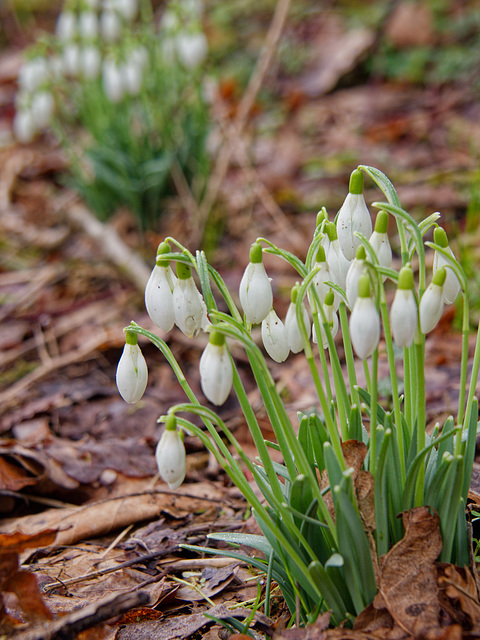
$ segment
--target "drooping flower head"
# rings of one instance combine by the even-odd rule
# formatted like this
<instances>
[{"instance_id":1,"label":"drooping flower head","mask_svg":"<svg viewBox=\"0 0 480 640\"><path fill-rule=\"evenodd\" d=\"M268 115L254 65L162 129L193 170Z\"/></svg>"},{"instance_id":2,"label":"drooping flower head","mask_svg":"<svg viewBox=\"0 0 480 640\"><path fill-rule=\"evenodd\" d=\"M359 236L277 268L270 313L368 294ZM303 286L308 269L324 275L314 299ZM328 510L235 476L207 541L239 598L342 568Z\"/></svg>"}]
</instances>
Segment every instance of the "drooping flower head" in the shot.
<instances>
[{"instance_id":1,"label":"drooping flower head","mask_svg":"<svg viewBox=\"0 0 480 640\"><path fill-rule=\"evenodd\" d=\"M159 472L163 480L168 484L170 489L175 490L181 485L185 477L186 471L186 455L184 443L177 429L175 414L170 414L167 418L165 425L165 429L156 449L156 460Z\"/></svg>"},{"instance_id":2,"label":"drooping flower head","mask_svg":"<svg viewBox=\"0 0 480 640\"><path fill-rule=\"evenodd\" d=\"M440 267L445 267L446 271L446 276L443 291L444 302L448 304L455 302L460 290L460 284L456 275L449 265L447 259L436 250L434 255L433 270L434 274ZM443 228L439 226L437 226L434 231L434 242L446 251L454 258L453 252L449 246L447 234Z\"/></svg>"},{"instance_id":3,"label":"drooping flower head","mask_svg":"<svg viewBox=\"0 0 480 640\"><path fill-rule=\"evenodd\" d=\"M158 246L156 264L153 269L145 289L145 306L150 317L155 324L164 331L167 332L171 330L174 324L175 318L174 310L173 293L176 278L171 268L169 261L162 258L162 255L170 252L170 247L167 242L163 242Z\"/></svg>"},{"instance_id":4,"label":"drooping flower head","mask_svg":"<svg viewBox=\"0 0 480 640\"><path fill-rule=\"evenodd\" d=\"M291 295L291 301L286 314L285 323L285 328L287 335L287 341L289 349L294 353L298 353L303 350L304 346L303 338L300 329L297 314L297 302L298 292L300 287L298 283L292 288ZM309 339L311 334L311 326L309 316L304 304L302 300L300 304L303 321L305 327L307 339Z\"/></svg>"},{"instance_id":5,"label":"drooping flower head","mask_svg":"<svg viewBox=\"0 0 480 640\"><path fill-rule=\"evenodd\" d=\"M321 301L325 299L325 297L330 290L331 289L330 282L337 283L333 274L327 261L324 247L321 244L318 249L315 262L313 266L318 269L318 270L313 280L313 285ZM340 297L338 293L334 293L334 304L336 310L340 303Z\"/></svg>"},{"instance_id":6,"label":"drooping flower head","mask_svg":"<svg viewBox=\"0 0 480 640\"><path fill-rule=\"evenodd\" d=\"M279 363L283 362L288 357L289 349L286 327L272 308L270 312L262 322L261 329L262 340L266 351L273 360Z\"/></svg>"},{"instance_id":7,"label":"drooping flower head","mask_svg":"<svg viewBox=\"0 0 480 640\"><path fill-rule=\"evenodd\" d=\"M320 315L320 327L322 343L323 348L326 349L329 343L327 331L331 334L332 339L335 338L339 328L339 323L337 314L334 307L334 294L332 290L330 290L325 297L325 300L323 304L323 309L328 327L329 328L325 328L325 323ZM315 326L313 328L313 342L318 343Z\"/></svg>"},{"instance_id":8,"label":"drooping flower head","mask_svg":"<svg viewBox=\"0 0 480 640\"><path fill-rule=\"evenodd\" d=\"M409 347L412 345L418 325L418 309L414 291L414 286L413 271L408 264L400 270L397 289L392 304L390 312L390 323L393 339L398 347Z\"/></svg>"},{"instance_id":9,"label":"drooping flower head","mask_svg":"<svg viewBox=\"0 0 480 640\"><path fill-rule=\"evenodd\" d=\"M244 311L248 323L255 324L259 324L264 320L271 310L273 303L273 295L271 287L270 280L267 275L262 260L262 246L257 242L251 245L250 254L250 261L245 270L240 285L239 293L240 301Z\"/></svg>"},{"instance_id":10,"label":"drooping flower head","mask_svg":"<svg viewBox=\"0 0 480 640\"><path fill-rule=\"evenodd\" d=\"M209 336L209 343L202 354L199 365L201 385L204 394L210 402L218 406L222 405L226 400L231 390L233 379L233 371L231 359L226 345L225 336L218 330L212 329Z\"/></svg>"},{"instance_id":11,"label":"drooping flower head","mask_svg":"<svg viewBox=\"0 0 480 640\"><path fill-rule=\"evenodd\" d=\"M340 247L336 226L333 222L326 222L325 227L326 235L328 239L328 252L326 248L326 259L333 278L333 282L339 286L345 291L347 273L350 266L350 260L347 260Z\"/></svg>"},{"instance_id":12,"label":"drooping flower head","mask_svg":"<svg viewBox=\"0 0 480 640\"><path fill-rule=\"evenodd\" d=\"M444 307L444 285L446 278L446 267L441 267L434 273L432 281L423 294L420 300L419 309L421 331L425 334L431 331L438 323L443 313Z\"/></svg>"},{"instance_id":13,"label":"drooping flower head","mask_svg":"<svg viewBox=\"0 0 480 640\"><path fill-rule=\"evenodd\" d=\"M377 348L380 336L380 317L376 306L370 294L370 282L367 274L363 274L359 279L358 292L358 296L355 302L350 319L349 326L350 334L352 345L357 355L362 359L368 358L374 351Z\"/></svg>"},{"instance_id":14,"label":"drooping flower head","mask_svg":"<svg viewBox=\"0 0 480 640\"><path fill-rule=\"evenodd\" d=\"M360 245L357 250L355 258L351 263L346 278L346 296L350 309L353 309L354 304L358 296L358 286L361 275L365 272L366 251L364 246Z\"/></svg>"},{"instance_id":15,"label":"drooping flower head","mask_svg":"<svg viewBox=\"0 0 480 640\"><path fill-rule=\"evenodd\" d=\"M142 397L146 389L148 378L148 371L145 359L138 345L138 338L135 332L126 330L126 340L123 352L118 364L116 374L116 382L119 393L127 403L132 404L137 403Z\"/></svg>"},{"instance_id":16,"label":"drooping flower head","mask_svg":"<svg viewBox=\"0 0 480 640\"><path fill-rule=\"evenodd\" d=\"M388 231L388 227L389 217L387 212L383 210L380 210L376 218L374 230L369 239L369 242L378 259L380 266L390 268L392 263L392 251L387 231ZM384 282L387 276L382 276Z\"/></svg>"},{"instance_id":17,"label":"drooping flower head","mask_svg":"<svg viewBox=\"0 0 480 640\"><path fill-rule=\"evenodd\" d=\"M191 274L191 267L185 263L177 262L177 280L174 285L173 292L173 297L175 324L186 336L191 338L197 336L201 330L206 330L210 324L207 317L207 311L205 303L201 294L198 290Z\"/></svg>"},{"instance_id":18,"label":"drooping flower head","mask_svg":"<svg viewBox=\"0 0 480 640\"><path fill-rule=\"evenodd\" d=\"M363 173L357 169L351 175L349 189L349 193L339 211L336 222L339 243L342 251L348 260L352 260L358 247L361 243L355 232L360 232L368 239L372 232L372 224L370 214L366 205L363 193Z\"/></svg>"}]
</instances>

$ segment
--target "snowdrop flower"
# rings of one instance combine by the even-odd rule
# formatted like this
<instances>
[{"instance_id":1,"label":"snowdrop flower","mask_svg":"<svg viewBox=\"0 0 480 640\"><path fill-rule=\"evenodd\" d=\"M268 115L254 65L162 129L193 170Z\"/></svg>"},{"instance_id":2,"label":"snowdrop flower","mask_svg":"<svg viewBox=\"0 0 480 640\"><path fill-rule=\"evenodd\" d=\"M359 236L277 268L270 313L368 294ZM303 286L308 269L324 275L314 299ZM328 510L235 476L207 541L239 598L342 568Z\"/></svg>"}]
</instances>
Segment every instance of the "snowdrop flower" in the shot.
<instances>
[{"instance_id":1,"label":"snowdrop flower","mask_svg":"<svg viewBox=\"0 0 480 640\"><path fill-rule=\"evenodd\" d=\"M352 345L358 357L362 359L368 358L374 351L377 348L380 336L380 319L378 311L370 295L370 285L368 276L364 273L359 280L358 296L353 307L352 313L350 317L349 328Z\"/></svg>"},{"instance_id":2,"label":"snowdrop flower","mask_svg":"<svg viewBox=\"0 0 480 640\"><path fill-rule=\"evenodd\" d=\"M390 323L393 339L398 347L410 347L413 342L417 328L418 322L418 310L414 292L414 286L413 273L411 267L407 266L401 269L398 281L398 285L390 311Z\"/></svg>"},{"instance_id":3,"label":"snowdrop flower","mask_svg":"<svg viewBox=\"0 0 480 640\"><path fill-rule=\"evenodd\" d=\"M68 42L73 41L76 35L77 31L76 16L72 11L66 10L61 12L57 20L55 31L56 36L60 42Z\"/></svg>"},{"instance_id":4,"label":"snowdrop flower","mask_svg":"<svg viewBox=\"0 0 480 640\"><path fill-rule=\"evenodd\" d=\"M55 106L53 95L48 91L41 91L34 94L32 98L31 107L31 111L36 128L39 130L46 128L50 124Z\"/></svg>"},{"instance_id":5,"label":"snowdrop flower","mask_svg":"<svg viewBox=\"0 0 480 640\"><path fill-rule=\"evenodd\" d=\"M381 210L377 215L374 230L369 239L369 242L379 262L380 266L390 268L392 263L392 251L387 232L389 219L386 211ZM382 276L384 282L387 276Z\"/></svg>"},{"instance_id":6,"label":"snowdrop flower","mask_svg":"<svg viewBox=\"0 0 480 640\"><path fill-rule=\"evenodd\" d=\"M119 103L124 98L124 87L121 69L115 60L108 59L103 62L102 77L102 84L105 94L110 101L115 104Z\"/></svg>"},{"instance_id":7,"label":"snowdrop flower","mask_svg":"<svg viewBox=\"0 0 480 640\"><path fill-rule=\"evenodd\" d=\"M176 279L168 261L160 259L162 254L170 252L170 246L165 241L159 245L157 252L157 260L146 286L145 293L145 304L148 314L153 322L166 333L173 328L175 317L174 313L173 292Z\"/></svg>"},{"instance_id":8,"label":"snowdrop flower","mask_svg":"<svg viewBox=\"0 0 480 640\"><path fill-rule=\"evenodd\" d=\"M81 68L81 62L80 49L78 45L74 43L70 43L65 46L62 55L62 62L63 68L65 75L69 76L74 78L78 76Z\"/></svg>"},{"instance_id":9,"label":"snowdrop flower","mask_svg":"<svg viewBox=\"0 0 480 640\"><path fill-rule=\"evenodd\" d=\"M147 365L143 355L137 343L137 333L126 330L126 341L123 352L118 364L116 374L116 382L119 393L126 402L130 404L136 403L140 400L144 393L147 385L148 375Z\"/></svg>"},{"instance_id":10,"label":"snowdrop flower","mask_svg":"<svg viewBox=\"0 0 480 640\"><path fill-rule=\"evenodd\" d=\"M89 80L94 80L98 78L100 72L101 62L101 57L99 49L94 45L83 46L80 52L80 64L83 77Z\"/></svg>"},{"instance_id":11,"label":"snowdrop flower","mask_svg":"<svg viewBox=\"0 0 480 640\"><path fill-rule=\"evenodd\" d=\"M456 299L460 291L460 284L456 275L449 265L446 257L441 254L436 250L434 255L433 270L434 274L440 267L445 267L446 271L446 276L443 288L443 294L444 302L451 305ZM446 251L451 256L455 259L453 252L448 245L448 238L446 233L442 227L436 227L434 231L434 242Z\"/></svg>"},{"instance_id":12,"label":"snowdrop flower","mask_svg":"<svg viewBox=\"0 0 480 640\"><path fill-rule=\"evenodd\" d=\"M214 329L210 332L209 343L202 354L199 365L201 385L204 394L209 401L218 406L224 404L231 390L233 379L233 369L229 353L226 346L225 336L218 331Z\"/></svg>"},{"instance_id":13,"label":"snowdrop flower","mask_svg":"<svg viewBox=\"0 0 480 640\"><path fill-rule=\"evenodd\" d=\"M201 330L206 330L210 324L207 317L207 310L202 296L198 290L191 274L191 266L178 262L177 265L177 280L174 285L173 292L173 297L175 324L189 338L196 337Z\"/></svg>"},{"instance_id":14,"label":"snowdrop flower","mask_svg":"<svg viewBox=\"0 0 480 640\"><path fill-rule=\"evenodd\" d=\"M365 266L366 252L364 246L360 245L357 250L355 258L351 263L346 278L346 296L350 309L353 309L354 304L358 296L358 286L360 277L365 271Z\"/></svg>"},{"instance_id":15,"label":"snowdrop flower","mask_svg":"<svg viewBox=\"0 0 480 640\"><path fill-rule=\"evenodd\" d=\"M193 69L201 65L206 59L208 52L208 44L206 36L202 31L197 33L179 33L175 39L175 45L178 57L181 63L188 69Z\"/></svg>"},{"instance_id":16,"label":"snowdrop flower","mask_svg":"<svg viewBox=\"0 0 480 640\"><path fill-rule=\"evenodd\" d=\"M125 89L128 94L134 96L139 94L142 86L143 78L143 70L134 60L130 59L123 64L122 66L123 84Z\"/></svg>"},{"instance_id":17,"label":"snowdrop flower","mask_svg":"<svg viewBox=\"0 0 480 640\"><path fill-rule=\"evenodd\" d=\"M119 39L122 31L122 26L121 19L117 12L109 8L105 8L100 15L100 32L106 42L114 42Z\"/></svg>"},{"instance_id":18,"label":"snowdrop flower","mask_svg":"<svg viewBox=\"0 0 480 640\"><path fill-rule=\"evenodd\" d=\"M20 143L25 144L32 142L35 136L36 132L35 120L31 111L29 108L22 108L16 112L13 122L13 131L16 138Z\"/></svg>"},{"instance_id":19,"label":"snowdrop flower","mask_svg":"<svg viewBox=\"0 0 480 640\"><path fill-rule=\"evenodd\" d=\"M289 349L294 353L298 353L304 349L304 341L299 326L297 315L297 308L296 304L299 287L298 283L292 288L291 297L291 302L288 308L285 321L285 327L287 335L287 341ZM304 304L302 300L301 305L301 311L307 335L307 339L309 339L311 334L311 326L309 316Z\"/></svg>"},{"instance_id":20,"label":"snowdrop flower","mask_svg":"<svg viewBox=\"0 0 480 640\"><path fill-rule=\"evenodd\" d=\"M168 485L170 489L175 490L182 484L186 474L186 455L184 443L177 429L175 416L171 413L167 418L163 434L157 446L155 455L158 469L162 478Z\"/></svg>"},{"instance_id":21,"label":"snowdrop flower","mask_svg":"<svg viewBox=\"0 0 480 640\"><path fill-rule=\"evenodd\" d=\"M313 266L319 270L314 277L313 284L321 301L324 300L326 295L331 290L329 282L333 282L336 284L335 279L326 260L324 247L320 245L317 253L316 260ZM339 307L340 299L338 292L334 294L335 299L334 304L336 309Z\"/></svg>"},{"instance_id":22,"label":"snowdrop flower","mask_svg":"<svg viewBox=\"0 0 480 640\"><path fill-rule=\"evenodd\" d=\"M113 4L114 8L125 20L129 22L133 20L137 14L138 8L138 4L137 0L115 0Z\"/></svg>"},{"instance_id":23,"label":"snowdrop flower","mask_svg":"<svg viewBox=\"0 0 480 640\"><path fill-rule=\"evenodd\" d=\"M19 87L24 91L28 93L32 93L38 89L48 79L50 72L49 64L46 59L40 56L34 58L25 62L20 69L18 80Z\"/></svg>"},{"instance_id":24,"label":"snowdrop flower","mask_svg":"<svg viewBox=\"0 0 480 640\"><path fill-rule=\"evenodd\" d=\"M325 247L326 258L330 271L333 277L333 281L345 291L346 287L346 278L350 265L350 260L346 259L340 247L335 223L329 222L325 225L326 235L328 238L328 249Z\"/></svg>"},{"instance_id":25,"label":"snowdrop flower","mask_svg":"<svg viewBox=\"0 0 480 640\"><path fill-rule=\"evenodd\" d=\"M261 330L262 339L265 349L270 357L275 361L279 363L283 362L288 357L289 351L288 341L285 326L273 309L272 309L265 319L262 321Z\"/></svg>"},{"instance_id":26,"label":"snowdrop flower","mask_svg":"<svg viewBox=\"0 0 480 640\"><path fill-rule=\"evenodd\" d=\"M425 334L431 331L438 323L442 315L444 307L444 294L443 290L446 279L446 267L439 267L433 276L432 281L423 294L420 301L419 310L421 331Z\"/></svg>"},{"instance_id":27,"label":"snowdrop flower","mask_svg":"<svg viewBox=\"0 0 480 640\"><path fill-rule=\"evenodd\" d=\"M251 245L250 254L250 262L247 266L241 280L239 292L240 301L246 317L247 321L252 324L259 324L264 320L271 310L273 303L273 295L271 287L270 280L267 275L262 260L262 246L257 242Z\"/></svg>"},{"instance_id":28,"label":"snowdrop flower","mask_svg":"<svg viewBox=\"0 0 480 640\"><path fill-rule=\"evenodd\" d=\"M99 29L97 15L94 11L85 11L80 14L78 21L78 29L79 35L85 39L94 39L98 34Z\"/></svg>"},{"instance_id":29,"label":"snowdrop flower","mask_svg":"<svg viewBox=\"0 0 480 640\"><path fill-rule=\"evenodd\" d=\"M326 295L323 307L327 324L333 340L334 339L339 329L339 323L337 314L334 307L334 294L331 289ZM328 339L321 314L319 316L322 345L325 350L328 346ZM313 328L313 336L312 338L314 343L318 342L315 326Z\"/></svg>"},{"instance_id":30,"label":"snowdrop flower","mask_svg":"<svg viewBox=\"0 0 480 640\"><path fill-rule=\"evenodd\" d=\"M366 205L363 193L363 175L361 171L357 169L351 175L349 189L349 193L339 211L336 223L339 243L342 251L347 259L350 260L354 258L357 249L361 242L354 232L361 232L367 239L372 234L372 224L370 214Z\"/></svg>"}]
</instances>

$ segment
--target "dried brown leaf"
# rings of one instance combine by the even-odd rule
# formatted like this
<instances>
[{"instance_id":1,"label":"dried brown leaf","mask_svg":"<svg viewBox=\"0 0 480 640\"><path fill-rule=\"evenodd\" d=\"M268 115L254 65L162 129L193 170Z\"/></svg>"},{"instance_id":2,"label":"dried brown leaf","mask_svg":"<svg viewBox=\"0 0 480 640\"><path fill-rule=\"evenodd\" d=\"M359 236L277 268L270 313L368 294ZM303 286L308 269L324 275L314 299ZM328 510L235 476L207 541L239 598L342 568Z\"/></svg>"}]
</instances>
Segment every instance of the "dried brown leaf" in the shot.
<instances>
[{"instance_id":1,"label":"dried brown leaf","mask_svg":"<svg viewBox=\"0 0 480 640\"><path fill-rule=\"evenodd\" d=\"M474 577L467 568L462 568L451 565L447 565L443 567L443 575L439 575L438 582L440 588L444 590L446 596L450 599L454 601L453 611L458 610L458 604L463 613L467 615L472 628L480 629L480 604L476 584ZM457 615L454 621L460 623L463 621Z\"/></svg>"},{"instance_id":2,"label":"dried brown leaf","mask_svg":"<svg viewBox=\"0 0 480 640\"><path fill-rule=\"evenodd\" d=\"M25 570L20 570L11 575L3 584L3 590L10 592L15 594L22 610L29 621L33 623L46 620L51 620L53 616L43 599L35 575Z\"/></svg>"}]
</instances>

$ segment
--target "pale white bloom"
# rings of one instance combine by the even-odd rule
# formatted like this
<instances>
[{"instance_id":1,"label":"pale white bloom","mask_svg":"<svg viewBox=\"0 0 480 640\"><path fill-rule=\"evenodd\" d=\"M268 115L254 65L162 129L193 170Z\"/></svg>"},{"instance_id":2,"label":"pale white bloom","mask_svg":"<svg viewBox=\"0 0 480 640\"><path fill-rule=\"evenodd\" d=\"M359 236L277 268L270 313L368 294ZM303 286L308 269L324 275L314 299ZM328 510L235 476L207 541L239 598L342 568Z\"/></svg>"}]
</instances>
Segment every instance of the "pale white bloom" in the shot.
<instances>
[{"instance_id":1,"label":"pale white bloom","mask_svg":"<svg viewBox=\"0 0 480 640\"><path fill-rule=\"evenodd\" d=\"M65 75L72 77L77 77L81 69L81 60L80 49L78 45L74 43L68 43L65 47L62 54L62 60L63 68Z\"/></svg>"},{"instance_id":2,"label":"pale white bloom","mask_svg":"<svg viewBox=\"0 0 480 640\"><path fill-rule=\"evenodd\" d=\"M283 362L288 356L289 352L289 348L286 329L285 326L273 309L272 309L265 319L262 321L261 330L262 339L265 349L270 357L274 360L279 363Z\"/></svg>"},{"instance_id":3,"label":"pale white bloom","mask_svg":"<svg viewBox=\"0 0 480 640\"><path fill-rule=\"evenodd\" d=\"M239 291L239 295L241 304L248 322L252 324L259 324L264 320L272 308L273 300L273 295L271 287L270 280L267 275L262 261L251 261L247 266L241 280Z\"/></svg>"},{"instance_id":4,"label":"pale white bloom","mask_svg":"<svg viewBox=\"0 0 480 640\"><path fill-rule=\"evenodd\" d=\"M19 72L18 82L20 89L26 92L31 93L37 90L40 86L46 82L50 74L50 67L48 61L42 57L38 56L25 62L22 66Z\"/></svg>"},{"instance_id":5,"label":"pale white bloom","mask_svg":"<svg viewBox=\"0 0 480 640\"><path fill-rule=\"evenodd\" d=\"M83 47L82 48L80 53L81 61L81 71L85 79L94 80L100 75L101 61L101 57L99 49L94 45L88 45Z\"/></svg>"},{"instance_id":6,"label":"pale white bloom","mask_svg":"<svg viewBox=\"0 0 480 640\"><path fill-rule=\"evenodd\" d=\"M145 293L145 306L150 317L155 324L164 331L167 332L171 330L174 324L175 318L173 296L173 291L176 279L170 266L156 266L153 269L146 286Z\"/></svg>"},{"instance_id":7,"label":"pale white bloom","mask_svg":"<svg viewBox=\"0 0 480 640\"><path fill-rule=\"evenodd\" d=\"M390 311L390 322L393 339L398 347L410 347L413 342L418 322L418 309L414 293L412 289L402 289L398 288L395 294Z\"/></svg>"},{"instance_id":8,"label":"pale white bloom","mask_svg":"<svg viewBox=\"0 0 480 640\"><path fill-rule=\"evenodd\" d=\"M363 173L358 169L352 172L350 180L349 192L338 214L336 224L339 243L342 251L347 259L350 260L354 258L357 249L361 243L354 233L358 232L369 238L372 232L372 224L370 214L366 205L363 193Z\"/></svg>"},{"instance_id":9,"label":"pale white bloom","mask_svg":"<svg viewBox=\"0 0 480 640\"><path fill-rule=\"evenodd\" d=\"M392 251L389 239L387 233L380 233L374 230L369 239L369 242L377 257L380 265L387 268L391 267L392 261ZM382 276L384 281L387 276Z\"/></svg>"},{"instance_id":10,"label":"pale white bloom","mask_svg":"<svg viewBox=\"0 0 480 640\"><path fill-rule=\"evenodd\" d=\"M354 304L358 296L358 287L360 278L365 271L365 259L361 258L355 257L350 266L346 278L346 295L348 303L351 309L353 309Z\"/></svg>"},{"instance_id":11,"label":"pale white bloom","mask_svg":"<svg viewBox=\"0 0 480 640\"><path fill-rule=\"evenodd\" d=\"M105 94L110 101L115 104L121 101L124 96L124 85L120 66L114 60L108 59L103 62L102 77L102 84Z\"/></svg>"},{"instance_id":12,"label":"pale white bloom","mask_svg":"<svg viewBox=\"0 0 480 640\"><path fill-rule=\"evenodd\" d=\"M198 290L192 277L185 278L178 278L174 285L173 296L175 324L186 336L191 338L197 336L201 330L206 330L210 324L207 317L207 311L205 303L202 296Z\"/></svg>"},{"instance_id":13,"label":"pale white bloom","mask_svg":"<svg viewBox=\"0 0 480 640\"><path fill-rule=\"evenodd\" d=\"M456 299L460 291L460 283L455 273L451 268L447 260L443 255L436 251L435 251L434 255L433 270L434 274L440 267L445 267L446 275L445 282L443 288L443 298L445 303L452 304ZM454 254L450 247L448 246L443 249L448 252L453 258L455 258Z\"/></svg>"},{"instance_id":14,"label":"pale white bloom","mask_svg":"<svg viewBox=\"0 0 480 640\"><path fill-rule=\"evenodd\" d=\"M57 20L55 31L56 36L60 42L68 42L73 41L76 35L77 31L77 23L75 14L71 11L66 10L61 12Z\"/></svg>"},{"instance_id":15,"label":"pale white bloom","mask_svg":"<svg viewBox=\"0 0 480 640\"><path fill-rule=\"evenodd\" d=\"M55 103L52 94L48 91L41 91L33 94L31 105L31 111L36 128L40 130L49 126L55 107Z\"/></svg>"},{"instance_id":16,"label":"pale white bloom","mask_svg":"<svg viewBox=\"0 0 480 640\"><path fill-rule=\"evenodd\" d=\"M123 352L118 364L116 374L116 382L119 393L126 402L130 404L138 402L144 394L147 385L148 375L147 364L138 344L131 344L127 342L124 347Z\"/></svg>"},{"instance_id":17,"label":"pale white bloom","mask_svg":"<svg viewBox=\"0 0 480 640\"><path fill-rule=\"evenodd\" d=\"M226 346L224 337L216 332L212 332L209 343L202 354L199 365L201 385L204 394L209 401L218 406L224 404L231 390L233 381L233 370L231 360Z\"/></svg>"},{"instance_id":18,"label":"pale white bloom","mask_svg":"<svg viewBox=\"0 0 480 640\"><path fill-rule=\"evenodd\" d=\"M203 32L191 33L186 32L184 33L179 33L175 39L175 46L179 60L188 69L192 69L201 65L206 59L208 52L208 44L206 36Z\"/></svg>"},{"instance_id":19,"label":"pale white bloom","mask_svg":"<svg viewBox=\"0 0 480 640\"><path fill-rule=\"evenodd\" d=\"M374 302L370 296L368 276L362 275L359 282L359 293L352 310L349 323L349 329L352 345L359 358L364 359L368 358L378 346L380 335L380 317Z\"/></svg>"},{"instance_id":20,"label":"pale white bloom","mask_svg":"<svg viewBox=\"0 0 480 640\"><path fill-rule=\"evenodd\" d=\"M339 322L337 314L334 308L333 304L323 304L323 309L328 323L329 329L333 339L334 339L338 331L339 327ZM325 350L328 346L328 338L323 324L323 320L321 314L319 314L320 330L321 331L322 345ZM317 339L315 324L313 327L313 334L312 339L314 343L318 343L318 337Z\"/></svg>"},{"instance_id":21,"label":"pale white bloom","mask_svg":"<svg viewBox=\"0 0 480 640\"><path fill-rule=\"evenodd\" d=\"M118 11L125 20L129 22L133 20L137 14L138 8L138 4L137 0L114 0L113 5L116 11Z\"/></svg>"},{"instance_id":22,"label":"pale white bloom","mask_svg":"<svg viewBox=\"0 0 480 640\"><path fill-rule=\"evenodd\" d=\"M186 454L184 444L176 428L172 429L166 428L156 448L156 461L159 472L163 480L168 484L171 490L177 489L182 483L185 477L186 471Z\"/></svg>"},{"instance_id":23,"label":"pale white bloom","mask_svg":"<svg viewBox=\"0 0 480 640\"><path fill-rule=\"evenodd\" d=\"M314 262L314 268L320 268L313 279L313 283L322 304L326 296L331 289L329 282L337 284L333 275L327 262ZM334 291L334 305L335 309L338 309L341 300L338 293Z\"/></svg>"},{"instance_id":24,"label":"pale white bloom","mask_svg":"<svg viewBox=\"0 0 480 640\"><path fill-rule=\"evenodd\" d=\"M141 66L139 66L135 60L131 59L122 64L123 85L128 94L134 96L139 94L142 86L143 78L143 71Z\"/></svg>"},{"instance_id":25,"label":"pale white bloom","mask_svg":"<svg viewBox=\"0 0 480 640\"><path fill-rule=\"evenodd\" d=\"M21 143L26 144L30 143L34 139L36 132L36 128L34 118L30 109L28 108L23 108L16 112L13 122L13 129L16 139Z\"/></svg>"},{"instance_id":26,"label":"pale white bloom","mask_svg":"<svg viewBox=\"0 0 480 640\"><path fill-rule=\"evenodd\" d=\"M97 37L99 30L98 20L97 15L94 11L85 11L80 14L78 21L78 30L80 36L86 39L93 39Z\"/></svg>"},{"instance_id":27,"label":"pale white bloom","mask_svg":"<svg viewBox=\"0 0 480 640\"><path fill-rule=\"evenodd\" d=\"M287 342L290 350L294 353L298 353L303 350L304 344L297 319L296 308L296 303L291 302L288 308L285 321L285 327L287 335ZM311 332L311 325L307 309L303 303L301 305L303 319L307 333L307 338L310 338Z\"/></svg>"},{"instance_id":28,"label":"pale white bloom","mask_svg":"<svg viewBox=\"0 0 480 640\"><path fill-rule=\"evenodd\" d=\"M352 262L345 257L340 247L338 239L330 240L330 243L326 257L332 277L332 281L340 286L345 292L346 288L346 282L347 274Z\"/></svg>"},{"instance_id":29,"label":"pale white bloom","mask_svg":"<svg viewBox=\"0 0 480 640\"><path fill-rule=\"evenodd\" d=\"M120 38L122 31L122 26L121 19L117 12L111 9L107 8L102 11L100 18L100 31L104 39L108 42L112 42L116 41Z\"/></svg>"},{"instance_id":30,"label":"pale white bloom","mask_svg":"<svg viewBox=\"0 0 480 640\"><path fill-rule=\"evenodd\" d=\"M423 294L420 300L419 308L420 324L421 331L425 334L431 331L438 323L443 313L444 307L444 299L443 286L446 276L446 268L440 267L435 274L432 281Z\"/></svg>"}]
</instances>

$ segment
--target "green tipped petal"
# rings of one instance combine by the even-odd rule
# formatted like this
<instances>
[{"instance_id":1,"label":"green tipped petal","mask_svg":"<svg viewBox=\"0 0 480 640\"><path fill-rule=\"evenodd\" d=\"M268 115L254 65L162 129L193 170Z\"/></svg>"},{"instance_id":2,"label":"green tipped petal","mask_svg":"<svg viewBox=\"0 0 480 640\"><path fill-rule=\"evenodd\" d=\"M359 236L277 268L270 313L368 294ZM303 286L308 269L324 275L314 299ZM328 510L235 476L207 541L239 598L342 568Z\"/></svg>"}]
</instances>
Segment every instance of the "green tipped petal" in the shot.
<instances>
[{"instance_id":1,"label":"green tipped petal","mask_svg":"<svg viewBox=\"0 0 480 640\"><path fill-rule=\"evenodd\" d=\"M255 264L262 263L263 259L263 255L262 246L257 242L256 242L251 245L250 252L250 262Z\"/></svg>"},{"instance_id":2,"label":"green tipped petal","mask_svg":"<svg viewBox=\"0 0 480 640\"><path fill-rule=\"evenodd\" d=\"M355 169L352 173L350 177L349 188L349 192L352 194L362 194L363 192L364 179L363 174L359 169Z\"/></svg>"}]
</instances>

